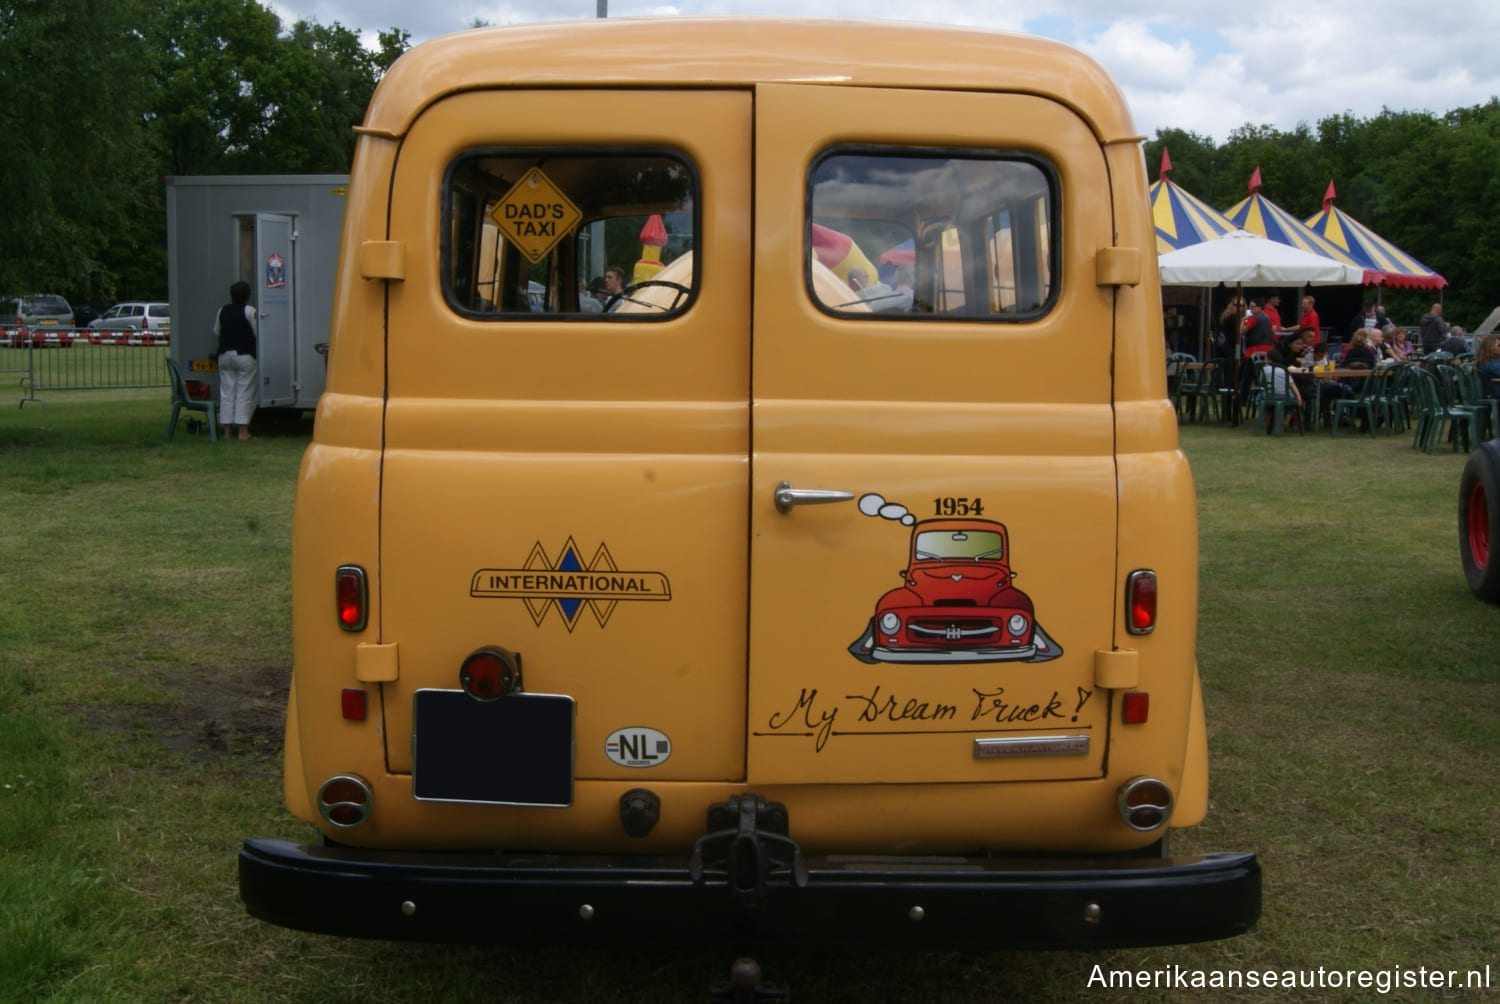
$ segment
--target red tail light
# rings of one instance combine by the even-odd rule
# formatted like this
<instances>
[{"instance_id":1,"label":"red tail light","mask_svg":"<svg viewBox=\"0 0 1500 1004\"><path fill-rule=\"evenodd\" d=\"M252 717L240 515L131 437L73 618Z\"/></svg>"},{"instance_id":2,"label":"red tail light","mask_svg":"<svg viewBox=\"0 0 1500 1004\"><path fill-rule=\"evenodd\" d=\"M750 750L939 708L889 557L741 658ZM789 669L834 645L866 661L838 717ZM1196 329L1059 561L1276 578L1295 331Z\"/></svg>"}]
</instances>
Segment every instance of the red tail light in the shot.
<instances>
[{"instance_id":1,"label":"red tail light","mask_svg":"<svg viewBox=\"0 0 1500 1004\"><path fill-rule=\"evenodd\" d=\"M336 608L339 625L342 629L352 632L362 631L366 627L368 593L365 572L359 565L343 565L336 570Z\"/></svg>"},{"instance_id":2,"label":"red tail light","mask_svg":"<svg viewBox=\"0 0 1500 1004\"><path fill-rule=\"evenodd\" d=\"M1157 612L1157 580L1154 572L1147 570L1138 570L1131 573L1127 579L1125 600L1127 629L1131 634L1140 635L1149 634L1154 630Z\"/></svg>"},{"instance_id":3,"label":"red tail light","mask_svg":"<svg viewBox=\"0 0 1500 1004\"><path fill-rule=\"evenodd\" d=\"M462 689L477 700L488 701L504 697L512 691L520 689L520 667L518 657L507 650L497 647L487 647L475 651L465 659L460 668L460 681Z\"/></svg>"},{"instance_id":4,"label":"red tail light","mask_svg":"<svg viewBox=\"0 0 1500 1004\"><path fill-rule=\"evenodd\" d=\"M1149 693L1142 691L1126 691L1122 697L1122 721L1127 724L1142 724L1148 722L1149 712Z\"/></svg>"}]
</instances>

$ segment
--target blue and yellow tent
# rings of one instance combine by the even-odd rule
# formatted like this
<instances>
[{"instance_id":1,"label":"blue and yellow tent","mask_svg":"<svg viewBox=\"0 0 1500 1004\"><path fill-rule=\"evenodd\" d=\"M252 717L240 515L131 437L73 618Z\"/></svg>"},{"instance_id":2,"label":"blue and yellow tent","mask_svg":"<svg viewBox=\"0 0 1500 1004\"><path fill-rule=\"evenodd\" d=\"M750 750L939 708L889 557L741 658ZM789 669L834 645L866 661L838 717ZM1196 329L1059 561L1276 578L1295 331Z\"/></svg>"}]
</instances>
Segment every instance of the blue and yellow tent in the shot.
<instances>
[{"instance_id":1,"label":"blue and yellow tent","mask_svg":"<svg viewBox=\"0 0 1500 1004\"><path fill-rule=\"evenodd\" d=\"M1261 183L1258 165L1250 179L1248 196L1232 207L1224 211L1224 215L1237 227L1263 237L1332 259L1346 265L1355 265L1366 270L1365 285L1375 284L1378 280L1364 264L1320 234L1314 231L1290 213L1263 196L1258 190Z\"/></svg>"},{"instance_id":2,"label":"blue and yellow tent","mask_svg":"<svg viewBox=\"0 0 1500 1004\"><path fill-rule=\"evenodd\" d=\"M1419 288L1440 289L1446 285L1445 279L1350 216L1333 206L1335 195L1334 182L1330 180L1321 211L1305 221L1306 226L1348 254L1367 271L1366 284L1370 283L1370 273L1378 274L1378 284L1401 288Z\"/></svg>"},{"instance_id":3,"label":"blue and yellow tent","mask_svg":"<svg viewBox=\"0 0 1500 1004\"><path fill-rule=\"evenodd\" d=\"M1164 253L1221 236L1235 229L1232 223L1216 210L1176 185L1166 176L1172 167L1167 151L1164 147L1158 179L1149 189L1149 199L1154 220L1158 253Z\"/></svg>"}]
</instances>

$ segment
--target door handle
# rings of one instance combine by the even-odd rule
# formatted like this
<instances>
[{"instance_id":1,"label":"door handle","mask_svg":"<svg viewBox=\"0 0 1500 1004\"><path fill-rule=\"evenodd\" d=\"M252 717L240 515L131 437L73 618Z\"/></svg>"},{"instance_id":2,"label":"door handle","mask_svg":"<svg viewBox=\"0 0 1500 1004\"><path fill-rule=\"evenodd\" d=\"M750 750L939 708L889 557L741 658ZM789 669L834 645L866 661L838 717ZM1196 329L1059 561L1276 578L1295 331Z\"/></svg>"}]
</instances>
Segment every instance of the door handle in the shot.
<instances>
[{"instance_id":1,"label":"door handle","mask_svg":"<svg viewBox=\"0 0 1500 1004\"><path fill-rule=\"evenodd\" d=\"M824 504L854 500L853 492L833 490L809 489L794 489L789 482L783 481L777 487L774 494L775 505L779 512L786 513L794 506Z\"/></svg>"}]
</instances>

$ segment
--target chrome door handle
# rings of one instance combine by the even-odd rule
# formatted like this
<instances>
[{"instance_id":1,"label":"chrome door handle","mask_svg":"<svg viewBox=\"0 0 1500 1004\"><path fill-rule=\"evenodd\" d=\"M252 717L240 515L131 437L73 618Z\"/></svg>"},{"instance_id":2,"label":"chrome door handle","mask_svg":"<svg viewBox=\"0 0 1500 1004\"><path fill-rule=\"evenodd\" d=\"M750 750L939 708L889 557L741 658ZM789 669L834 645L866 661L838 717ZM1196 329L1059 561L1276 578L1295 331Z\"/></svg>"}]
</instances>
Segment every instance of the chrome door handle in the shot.
<instances>
[{"instance_id":1,"label":"chrome door handle","mask_svg":"<svg viewBox=\"0 0 1500 1004\"><path fill-rule=\"evenodd\" d=\"M794 489L789 482L783 481L777 487L774 494L775 505L779 512L786 513L792 506L805 505L826 504L853 500L854 496L852 492L833 490L809 489Z\"/></svg>"}]
</instances>

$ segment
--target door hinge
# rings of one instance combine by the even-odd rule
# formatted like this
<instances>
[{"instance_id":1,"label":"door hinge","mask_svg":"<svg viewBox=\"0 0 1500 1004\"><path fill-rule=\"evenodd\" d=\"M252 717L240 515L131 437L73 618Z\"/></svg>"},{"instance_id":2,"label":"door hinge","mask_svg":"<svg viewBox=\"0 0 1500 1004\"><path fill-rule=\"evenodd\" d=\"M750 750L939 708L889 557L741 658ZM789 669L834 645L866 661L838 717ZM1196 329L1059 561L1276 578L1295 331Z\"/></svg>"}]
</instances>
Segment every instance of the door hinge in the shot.
<instances>
[{"instance_id":1,"label":"door hinge","mask_svg":"<svg viewBox=\"0 0 1500 1004\"><path fill-rule=\"evenodd\" d=\"M1099 249L1096 258L1096 286L1135 286L1140 284L1142 280L1141 256L1138 249L1131 247L1108 247Z\"/></svg>"},{"instance_id":2,"label":"door hinge","mask_svg":"<svg viewBox=\"0 0 1500 1004\"><path fill-rule=\"evenodd\" d=\"M404 280L405 276L405 243L389 241L364 241L360 248L360 273L363 278L370 279Z\"/></svg>"},{"instance_id":3,"label":"door hinge","mask_svg":"<svg viewBox=\"0 0 1500 1004\"><path fill-rule=\"evenodd\" d=\"M395 682L399 676L398 648L395 643L380 644L370 643L361 643L356 645L355 654L355 678L362 682Z\"/></svg>"}]
</instances>

